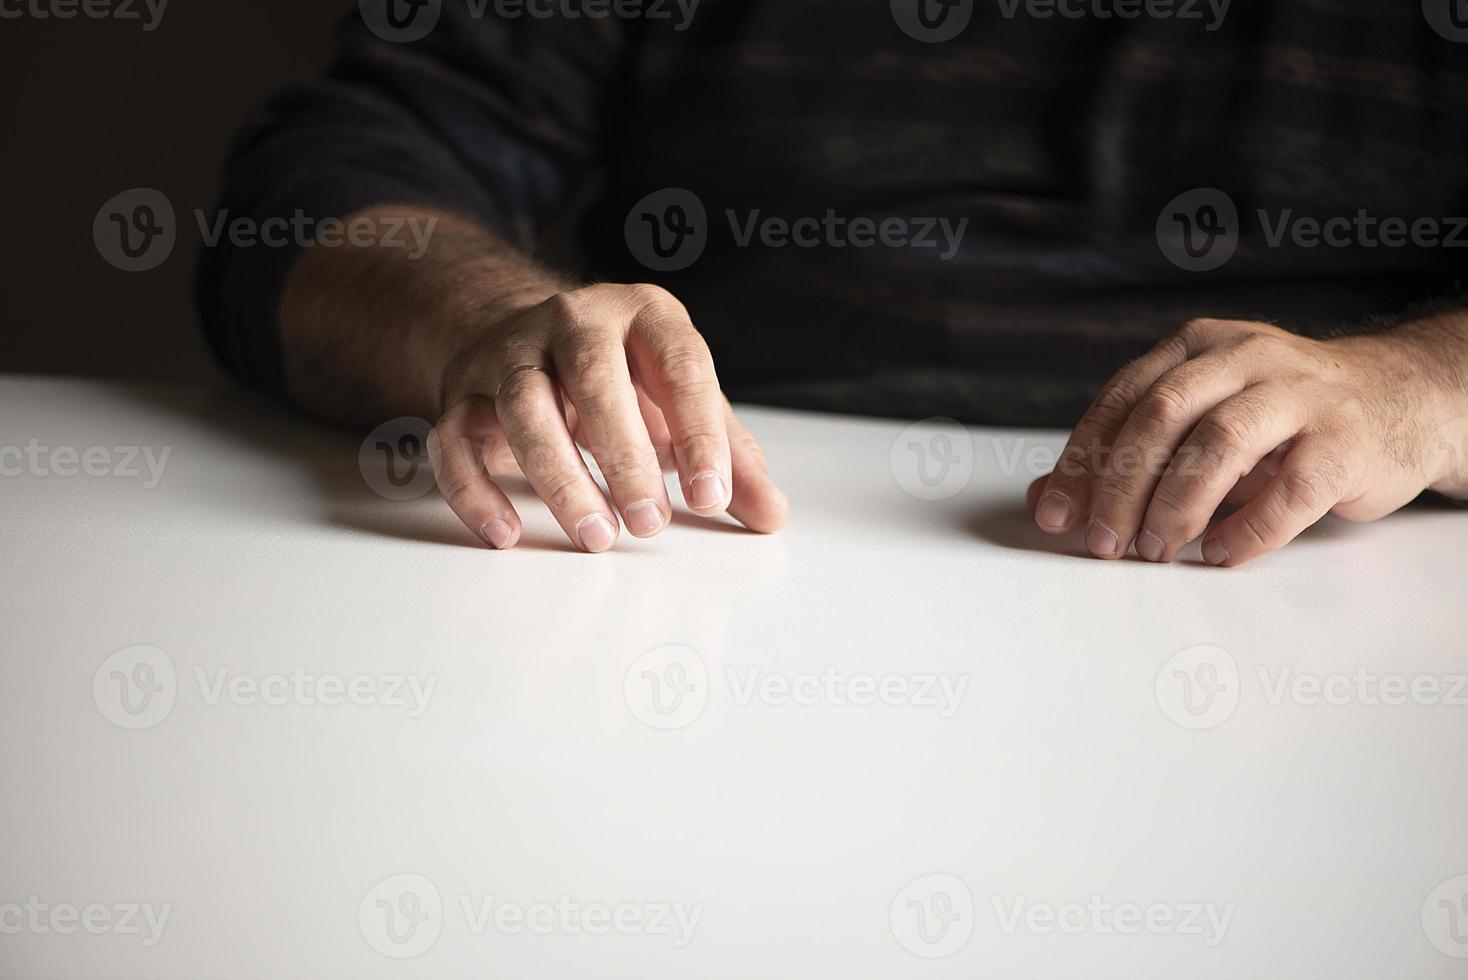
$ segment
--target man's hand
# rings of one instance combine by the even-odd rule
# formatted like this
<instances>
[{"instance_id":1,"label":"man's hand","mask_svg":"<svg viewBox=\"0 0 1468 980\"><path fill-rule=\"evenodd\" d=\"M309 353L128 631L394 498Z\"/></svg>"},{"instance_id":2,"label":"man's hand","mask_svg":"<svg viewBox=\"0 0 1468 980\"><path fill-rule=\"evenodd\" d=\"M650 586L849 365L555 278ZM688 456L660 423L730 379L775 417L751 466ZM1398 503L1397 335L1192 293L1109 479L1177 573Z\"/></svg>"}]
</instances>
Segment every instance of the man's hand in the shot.
<instances>
[{"instance_id":1,"label":"man's hand","mask_svg":"<svg viewBox=\"0 0 1468 980\"><path fill-rule=\"evenodd\" d=\"M512 547L522 535L519 515L491 476L522 472L576 546L590 552L606 551L616 542L619 513L628 530L639 538L654 535L666 527L672 511L663 476L663 464L676 464L684 499L693 512L710 516L726 511L755 531L772 532L784 525L789 505L771 481L757 443L734 415L720 389L708 349L682 304L661 288L644 285L600 285L558 293L492 324L446 363L441 385L443 413L429 441L438 484L449 505L471 530L497 549ZM616 508L610 506L583 461L577 442L591 453L606 481Z\"/></svg>"},{"instance_id":2,"label":"man's hand","mask_svg":"<svg viewBox=\"0 0 1468 980\"><path fill-rule=\"evenodd\" d=\"M733 415L719 387L709 352L683 305L661 288L645 285L600 285L582 288L532 261L471 220L448 213L386 205L357 213L348 220L400 225L406 216L436 230L421 255L373 244L306 251L293 266L280 304L281 336L291 397L301 406L323 417L361 425L392 415L439 417L428 443L440 491L471 531L495 548L512 547L521 537L520 517L492 477L519 472L525 476L576 546L595 553L613 547L621 519L636 536L656 535L670 520L671 509L660 463L676 463L686 502L699 515L727 512L755 531L773 532L785 524L789 503L770 480L757 442ZM609 486L616 508L610 506L583 462L578 443L592 454Z\"/></svg>"},{"instance_id":3,"label":"man's hand","mask_svg":"<svg viewBox=\"0 0 1468 980\"><path fill-rule=\"evenodd\" d=\"M1240 507L1209 532L1201 546L1206 562L1234 567L1280 547L1330 511L1349 520L1373 520L1394 511L1428 488L1459 496L1468 494L1459 465L1433 444L1442 427L1468 414L1461 386L1445 380L1439 352L1418 333L1394 333L1316 342L1263 323L1195 320L1111 379L1075 428L1054 472L1032 484L1027 499L1040 529L1058 534L1084 524L1088 551L1100 558L1121 558L1132 543L1147 561L1170 561L1184 545L1204 534L1220 505Z\"/></svg>"}]
</instances>

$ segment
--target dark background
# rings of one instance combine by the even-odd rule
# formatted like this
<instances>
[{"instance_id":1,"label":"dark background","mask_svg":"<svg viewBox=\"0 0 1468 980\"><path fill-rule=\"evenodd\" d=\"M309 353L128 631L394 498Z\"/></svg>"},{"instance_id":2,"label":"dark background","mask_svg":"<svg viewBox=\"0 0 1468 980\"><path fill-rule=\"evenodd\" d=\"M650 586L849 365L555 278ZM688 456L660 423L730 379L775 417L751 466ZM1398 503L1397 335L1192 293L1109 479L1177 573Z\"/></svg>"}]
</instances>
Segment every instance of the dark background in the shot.
<instances>
[{"instance_id":1,"label":"dark background","mask_svg":"<svg viewBox=\"0 0 1468 980\"><path fill-rule=\"evenodd\" d=\"M191 271L200 238L193 210L212 207L223 162L238 126L252 108L279 87L316 75L329 59L334 26L357 8L353 0L170 0L155 31L145 33L146 9L137 2L142 20L0 18L0 186L8 199L0 250L0 372L74 374L179 380L218 375L191 307ZM148 272L121 272L102 258L93 242L92 223L99 209L114 195L139 185L158 189L174 203L179 231L177 246L163 266Z\"/></svg>"}]
</instances>

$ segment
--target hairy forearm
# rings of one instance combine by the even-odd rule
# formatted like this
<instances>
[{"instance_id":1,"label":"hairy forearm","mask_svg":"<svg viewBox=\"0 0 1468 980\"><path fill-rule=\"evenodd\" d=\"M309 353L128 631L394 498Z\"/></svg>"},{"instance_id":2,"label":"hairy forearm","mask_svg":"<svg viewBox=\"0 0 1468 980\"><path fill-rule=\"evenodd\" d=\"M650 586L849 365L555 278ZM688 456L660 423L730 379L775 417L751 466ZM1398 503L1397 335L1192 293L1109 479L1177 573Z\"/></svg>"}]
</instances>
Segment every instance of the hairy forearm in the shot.
<instances>
[{"instance_id":1,"label":"hairy forearm","mask_svg":"<svg viewBox=\"0 0 1468 980\"><path fill-rule=\"evenodd\" d=\"M444 365L486 327L572 286L571 282L531 261L476 224L448 214L383 206L355 214L348 222L365 220L375 227L390 228L410 217L430 231L421 250L380 243L306 249L286 280L280 307L281 335L287 383L292 399L303 409L322 418L345 423L375 422L388 415L411 414L433 419L443 410L440 389Z\"/></svg>"},{"instance_id":2,"label":"hairy forearm","mask_svg":"<svg viewBox=\"0 0 1468 980\"><path fill-rule=\"evenodd\" d=\"M1421 431L1401 433L1413 446L1424 447L1422 463L1428 467L1431 490L1460 499L1468 497L1468 312L1460 308L1437 309L1407 319L1374 337L1384 344L1375 361L1385 368L1395 361L1397 367L1390 374L1383 397L1390 403L1400 403L1403 418L1415 419Z\"/></svg>"}]
</instances>

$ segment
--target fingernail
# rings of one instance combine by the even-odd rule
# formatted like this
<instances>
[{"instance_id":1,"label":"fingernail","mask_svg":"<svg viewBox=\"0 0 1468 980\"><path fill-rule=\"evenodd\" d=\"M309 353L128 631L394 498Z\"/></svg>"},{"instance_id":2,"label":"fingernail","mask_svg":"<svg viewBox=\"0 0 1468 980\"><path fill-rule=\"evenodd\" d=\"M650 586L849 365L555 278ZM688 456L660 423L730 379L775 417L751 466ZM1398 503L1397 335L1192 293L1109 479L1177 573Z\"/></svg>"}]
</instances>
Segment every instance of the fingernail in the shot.
<instances>
[{"instance_id":1,"label":"fingernail","mask_svg":"<svg viewBox=\"0 0 1468 980\"><path fill-rule=\"evenodd\" d=\"M1163 541L1150 531L1144 529L1139 535L1136 542L1137 552L1146 560L1152 562L1161 561L1165 550Z\"/></svg>"},{"instance_id":2,"label":"fingernail","mask_svg":"<svg viewBox=\"0 0 1468 980\"><path fill-rule=\"evenodd\" d=\"M1071 506L1069 499L1059 491L1049 491L1042 498L1037 506L1036 513L1036 520L1039 525L1052 528L1061 528L1070 520Z\"/></svg>"},{"instance_id":3,"label":"fingernail","mask_svg":"<svg viewBox=\"0 0 1468 980\"><path fill-rule=\"evenodd\" d=\"M644 537L656 534L664 525L664 515L657 502L650 498L630 505L624 511L624 521L628 530L635 536Z\"/></svg>"},{"instance_id":4,"label":"fingernail","mask_svg":"<svg viewBox=\"0 0 1468 980\"><path fill-rule=\"evenodd\" d=\"M582 546L586 551L594 553L604 551L611 547L615 540L615 529L607 518L600 514L592 514L583 519L577 526L577 532Z\"/></svg>"},{"instance_id":5,"label":"fingernail","mask_svg":"<svg viewBox=\"0 0 1468 980\"><path fill-rule=\"evenodd\" d=\"M695 477L690 484L690 506L698 510L706 510L723 506L727 499L727 490L721 477L716 472L708 472Z\"/></svg>"},{"instance_id":6,"label":"fingernail","mask_svg":"<svg viewBox=\"0 0 1468 980\"><path fill-rule=\"evenodd\" d=\"M1228 561L1230 556L1226 547L1219 539L1207 539L1202 548L1204 560L1211 565L1222 565Z\"/></svg>"},{"instance_id":7,"label":"fingernail","mask_svg":"<svg viewBox=\"0 0 1468 980\"><path fill-rule=\"evenodd\" d=\"M1086 544L1091 553L1098 557L1109 557L1114 556L1118 548L1118 539L1115 533L1098 521L1092 521L1089 526L1086 538Z\"/></svg>"},{"instance_id":8,"label":"fingernail","mask_svg":"<svg viewBox=\"0 0 1468 980\"><path fill-rule=\"evenodd\" d=\"M508 523L502 520L496 519L485 524L481 532L482 536L497 550L503 550L510 545L513 535L512 529Z\"/></svg>"}]
</instances>

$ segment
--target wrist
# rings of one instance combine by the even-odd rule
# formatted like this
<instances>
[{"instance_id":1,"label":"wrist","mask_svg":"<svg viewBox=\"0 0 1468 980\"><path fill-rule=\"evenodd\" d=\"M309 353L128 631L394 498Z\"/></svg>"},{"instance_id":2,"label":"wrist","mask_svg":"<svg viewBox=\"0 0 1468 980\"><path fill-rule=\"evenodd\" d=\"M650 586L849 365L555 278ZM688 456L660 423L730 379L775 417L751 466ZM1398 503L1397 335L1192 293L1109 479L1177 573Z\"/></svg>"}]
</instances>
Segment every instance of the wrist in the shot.
<instances>
[{"instance_id":1,"label":"wrist","mask_svg":"<svg viewBox=\"0 0 1468 980\"><path fill-rule=\"evenodd\" d=\"M1385 333L1342 340L1363 356L1376 374L1380 388L1388 404L1410 415L1396 431L1410 433L1413 455L1420 459L1426 488L1451 496L1468 498L1468 382L1468 332L1461 318L1442 319L1409 323Z\"/></svg>"}]
</instances>

